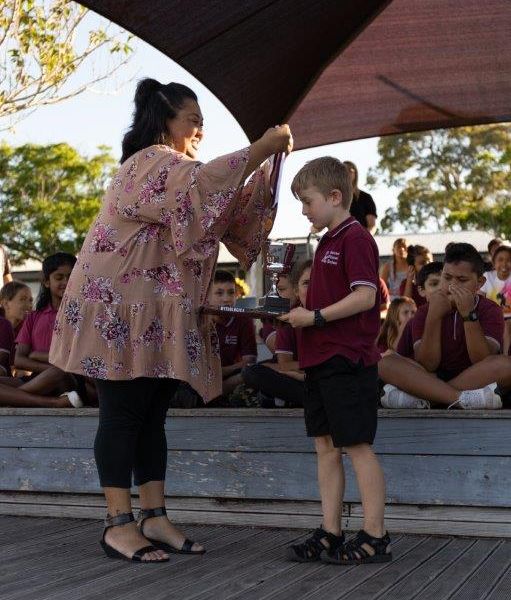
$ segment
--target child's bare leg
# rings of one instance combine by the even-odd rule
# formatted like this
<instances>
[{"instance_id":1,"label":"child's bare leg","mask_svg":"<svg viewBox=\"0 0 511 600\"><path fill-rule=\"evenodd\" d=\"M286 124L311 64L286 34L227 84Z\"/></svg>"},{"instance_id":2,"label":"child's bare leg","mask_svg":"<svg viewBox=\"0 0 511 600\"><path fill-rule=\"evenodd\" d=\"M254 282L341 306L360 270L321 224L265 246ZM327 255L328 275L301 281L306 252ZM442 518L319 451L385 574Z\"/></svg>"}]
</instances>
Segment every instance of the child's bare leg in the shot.
<instances>
[{"instance_id":1,"label":"child's bare leg","mask_svg":"<svg viewBox=\"0 0 511 600\"><path fill-rule=\"evenodd\" d=\"M511 319L506 319L505 322L504 334L503 345L503 349L502 351L503 355L508 355L509 349L511 342Z\"/></svg>"},{"instance_id":2,"label":"child's bare leg","mask_svg":"<svg viewBox=\"0 0 511 600\"><path fill-rule=\"evenodd\" d=\"M60 369L52 366L45 370L29 381L23 384L22 389L27 392L37 394L45 395L53 392L58 388L64 391L69 391L74 387L70 376Z\"/></svg>"},{"instance_id":3,"label":"child's bare leg","mask_svg":"<svg viewBox=\"0 0 511 600\"><path fill-rule=\"evenodd\" d=\"M0 406L9 407L28 407L51 408L59 408L70 407L71 405L66 397L48 397L29 393L19 388L0 385Z\"/></svg>"},{"instance_id":4,"label":"child's bare leg","mask_svg":"<svg viewBox=\"0 0 511 600\"><path fill-rule=\"evenodd\" d=\"M370 535L380 539L384 534L385 485L384 474L377 457L369 444L359 444L352 446L346 447L345 450L352 462L358 485L361 497L364 519L364 530Z\"/></svg>"},{"instance_id":5,"label":"child's bare leg","mask_svg":"<svg viewBox=\"0 0 511 600\"><path fill-rule=\"evenodd\" d=\"M443 381L431 373L425 370L421 365L416 362L394 354L384 357L378 364L378 373L380 378L386 383L391 384L408 393L418 397L442 404L450 405L459 399L459 388L455 388L451 382L447 383Z\"/></svg>"},{"instance_id":6,"label":"child's bare leg","mask_svg":"<svg viewBox=\"0 0 511 600\"><path fill-rule=\"evenodd\" d=\"M0 377L0 385L2 385L12 387L21 387L24 383L22 379L18 377Z\"/></svg>"},{"instance_id":7,"label":"child's bare leg","mask_svg":"<svg viewBox=\"0 0 511 600\"><path fill-rule=\"evenodd\" d=\"M318 479L323 515L323 528L327 531L337 536L341 534L341 524L342 502L344 494L344 485L345 481L341 450L333 445L332 438L328 435L314 438L315 446L317 455L318 475Z\"/></svg>"},{"instance_id":8,"label":"child's bare leg","mask_svg":"<svg viewBox=\"0 0 511 600\"><path fill-rule=\"evenodd\" d=\"M233 392L235 388L243 382L242 377L240 372L227 378L223 380L222 387L222 395L227 395Z\"/></svg>"},{"instance_id":9,"label":"child's bare leg","mask_svg":"<svg viewBox=\"0 0 511 600\"><path fill-rule=\"evenodd\" d=\"M477 389L496 382L503 389L507 389L511 388L511 357L500 355L493 355L471 366L455 378L449 381L449 385L459 390L464 390Z\"/></svg>"}]
</instances>

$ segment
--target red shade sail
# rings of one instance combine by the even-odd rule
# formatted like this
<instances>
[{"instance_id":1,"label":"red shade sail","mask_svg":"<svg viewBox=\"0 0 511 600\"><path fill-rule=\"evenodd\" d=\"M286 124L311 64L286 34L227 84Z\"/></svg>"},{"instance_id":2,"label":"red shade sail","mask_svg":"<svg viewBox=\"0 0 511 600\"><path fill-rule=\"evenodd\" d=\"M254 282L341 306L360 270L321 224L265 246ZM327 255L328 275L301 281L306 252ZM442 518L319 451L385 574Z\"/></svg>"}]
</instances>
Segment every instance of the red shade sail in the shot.
<instances>
[{"instance_id":1,"label":"red shade sail","mask_svg":"<svg viewBox=\"0 0 511 600\"><path fill-rule=\"evenodd\" d=\"M273 124L286 121L291 124L297 149L337 142L402 132L511 120L511 0L356 0L197 0L193 2L153 0L149 3L138 0L83 0L83 4L133 33L166 54L207 86L230 110L252 141Z\"/></svg>"}]
</instances>

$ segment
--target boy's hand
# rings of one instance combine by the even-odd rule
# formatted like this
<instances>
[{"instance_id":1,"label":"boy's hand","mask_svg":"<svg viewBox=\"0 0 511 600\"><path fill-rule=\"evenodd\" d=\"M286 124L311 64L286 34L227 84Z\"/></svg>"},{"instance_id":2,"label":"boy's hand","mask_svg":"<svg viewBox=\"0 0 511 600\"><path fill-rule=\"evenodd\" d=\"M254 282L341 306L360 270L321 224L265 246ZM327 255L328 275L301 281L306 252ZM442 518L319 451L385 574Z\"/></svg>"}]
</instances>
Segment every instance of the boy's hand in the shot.
<instances>
[{"instance_id":1,"label":"boy's hand","mask_svg":"<svg viewBox=\"0 0 511 600\"><path fill-rule=\"evenodd\" d=\"M451 284L449 289L452 297L455 303L457 309L462 318L466 318L470 312L474 310L475 304L475 295L469 290L467 290L455 284Z\"/></svg>"},{"instance_id":2,"label":"boy's hand","mask_svg":"<svg viewBox=\"0 0 511 600\"><path fill-rule=\"evenodd\" d=\"M302 307L298 307L293 309L288 313L280 316L279 319L290 324L294 328L301 328L311 326L314 324L314 312L306 309Z\"/></svg>"},{"instance_id":3,"label":"boy's hand","mask_svg":"<svg viewBox=\"0 0 511 600\"><path fill-rule=\"evenodd\" d=\"M443 290L438 290L432 294L429 300L429 305L428 314L436 318L441 318L445 315L449 313L452 309L451 302L448 296Z\"/></svg>"}]
</instances>

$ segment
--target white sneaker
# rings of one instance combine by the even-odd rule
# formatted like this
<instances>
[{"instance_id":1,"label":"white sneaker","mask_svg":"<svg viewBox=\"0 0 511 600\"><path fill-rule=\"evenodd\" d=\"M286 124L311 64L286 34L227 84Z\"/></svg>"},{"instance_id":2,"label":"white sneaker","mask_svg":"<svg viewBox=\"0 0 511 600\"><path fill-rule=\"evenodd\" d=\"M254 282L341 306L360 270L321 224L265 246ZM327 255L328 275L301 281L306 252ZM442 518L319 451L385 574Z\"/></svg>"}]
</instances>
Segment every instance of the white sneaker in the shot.
<instances>
[{"instance_id":1,"label":"white sneaker","mask_svg":"<svg viewBox=\"0 0 511 600\"><path fill-rule=\"evenodd\" d=\"M71 405L75 408L81 408L84 406L83 402L80 397L76 391L71 391L61 394L61 396L66 396L68 399Z\"/></svg>"},{"instance_id":2,"label":"white sneaker","mask_svg":"<svg viewBox=\"0 0 511 600\"><path fill-rule=\"evenodd\" d=\"M407 408L414 409L429 409L431 404L427 401L414 396L390 384L386 384L384 387L385 394L381 399L381 403L384 408L399 409Z\"/></svg>"},{"instance_id":3,"label":"white sneaker","mask_svg":"<svg viewBox=\"0 0 511 600\"><path fill-rule=\"evenodd\" d=\"M479 389L462 391L458 400L448 407L458 405L464 409L478 409L497 410L502 408L502 401L499 395L495 391L497 384L493 383Z\"/></svg>"}]
</instances>

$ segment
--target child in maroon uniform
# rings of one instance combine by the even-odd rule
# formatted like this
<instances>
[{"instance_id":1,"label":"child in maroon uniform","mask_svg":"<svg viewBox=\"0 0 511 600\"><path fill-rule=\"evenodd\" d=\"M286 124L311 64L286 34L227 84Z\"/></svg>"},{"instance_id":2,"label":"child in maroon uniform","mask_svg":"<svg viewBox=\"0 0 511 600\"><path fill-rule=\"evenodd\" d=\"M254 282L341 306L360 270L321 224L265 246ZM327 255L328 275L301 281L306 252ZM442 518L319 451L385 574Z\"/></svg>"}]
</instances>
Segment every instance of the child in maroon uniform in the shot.
<instances>
[{"instance_id":1,"label":"child in maroon uniform","mask_svg":"<svg viewBox=\"0 0 511 600\"><path fill-rule=\"evenodd\" d=\"M447 245L440 288L429 296L427 304L419 309L412 323L412 334L415 362L395 356L387 357L379 364L380 377L388 384L395 386L394 391L387 388L389 408L416 408L429 407L429 402L466 409L498 409L503 405L495 390L497 385L503 394L511 388L511 363L508 357L500 355L504 325L502 313L499 306L476 293L484 281L483 275L484 263L475 248L469 244L460 243Z\"/></svg>"},{"instance_id":2,"label":"child in maroon uniform","mask_svg":"<svg viewBox=\"0 0 511 600\"><path fill-rule=\"evenodd\" d=\"M418 307L419 307L425 304L425 300L418 290L417 278L421 270L424 266L432 261L432 255L429 249L420 245L412 245L408 247L407 260L409 267L406 279L401 282L400 289L400 295L409 297L413 299Z\"/></svg>"},{"instance_id":3,"label":"child in maroon uniform","mask_svg":"<svg viewBox=\"0 0 511 600\"><path fill-rule=\"evenodd\" d=\"M222 396L228 396L238 385L242 384L241 371L244 366L254 363L257 357L257 348L254 325L251 319L237 315L224 317L214 316L219 343L223 377ZM218 270L215 274L209 296L209 303L213 306L234 306L236 297L234 276L230 272Z\"/></svg>"},{"instance_id":4,"label":"child in maroon uniform","mask_svg":"<svg viewBox=\"0 0 511 600\"><path fill-rule=\"evenodd\" d=\"M305 542L288 548L288 558L300 562L323 560L339 564L391 561L390 539L384 528L385 485L383 472L372 447L376 431L378 398L377 363L380 357L375 345L380 319L378 249L371 235L349 213L352 195L350 174L346 166L337 159L326 157L311 161L297 173L292 184L292 192L303 204L303 212L317 230L328 228L316 250L305 307L295 308L281 319L300 329L298 351L300 367L306 372L305 422L308 436L314 437L318 463L318 477L324 522ZM350 456L360 490L364 515L364 528L347 543L341 531L341 516L344 482L341 448Z\"/></svg>"}]
</instances>

